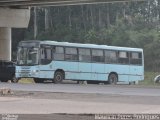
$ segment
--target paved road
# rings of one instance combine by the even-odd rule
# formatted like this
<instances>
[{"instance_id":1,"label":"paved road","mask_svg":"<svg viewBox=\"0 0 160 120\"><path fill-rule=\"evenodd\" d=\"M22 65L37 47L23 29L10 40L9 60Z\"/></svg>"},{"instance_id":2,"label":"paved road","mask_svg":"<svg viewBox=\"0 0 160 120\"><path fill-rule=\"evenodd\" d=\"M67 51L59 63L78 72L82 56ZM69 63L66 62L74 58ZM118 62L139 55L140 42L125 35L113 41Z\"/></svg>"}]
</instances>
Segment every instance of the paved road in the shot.
<instances>
[{"instance_id":1,"label":"paved road","mask_svg":"<svg viewBox=\"0 0 160 120\"><path fill-rule=\"evenodd\" d=\"M51 83L39 84L32 83L34 84L29 84L15 83L17 84L11 83L0 83L0 88L10 88L11 90L26 91L36 91L51 92L55 92L72 93L94 93L101 94L118 95L129 95L146 96L160 96L160 87L154 88L148 87L144 87L132 85L117 85L113 86L109 85L98 85L90 84L86 85L80 84L55 84Z\"/></svg>"},{"instance_id":2,"label":"paved road","mask_svg":"<svg viewBox=\"0 0 160 120\"><path fill-rule=\"evenodd\" d=\"M159 113L160 109L160 88L153 88L149 87L149 88L139 86L123 85L118 85L114 86L108 85L93 85L71 84L55 84L51 83L41 84L19 84L21 83L16 84L10 83L0 83L0 88L9 88L15 90L13 95L0 96L0 113L26 114L47 114L58 113L79 114L89 113L87 114L106 113L154 113ZM80 118L76 120L81 120Z\"/></svg>"}]
</instances>

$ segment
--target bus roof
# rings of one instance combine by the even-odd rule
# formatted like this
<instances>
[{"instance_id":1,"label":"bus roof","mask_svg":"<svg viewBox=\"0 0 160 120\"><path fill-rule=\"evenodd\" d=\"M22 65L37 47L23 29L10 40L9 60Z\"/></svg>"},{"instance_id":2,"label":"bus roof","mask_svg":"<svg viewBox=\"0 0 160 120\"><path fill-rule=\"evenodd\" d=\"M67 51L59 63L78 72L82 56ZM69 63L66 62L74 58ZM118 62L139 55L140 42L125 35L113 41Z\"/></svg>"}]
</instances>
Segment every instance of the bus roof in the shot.
<instances>
[{"instance_id":1,"label":"bus roof","mask_svg":"<svg viewBox=\"0 0 160 120\"><path fill-rule=\"evenodd\" d=\"M90 48L101 49L109 49L113 50L111 49L115 50L119 50L134 51L143 51L143 49L142 48L138 48L124 47L112 46L104 45L90 44L75 43L64 42L60 42L48 40L43 41L37 40L30 40L26 41L20 41L23 42L39 42L40 44L51 45L65 46L74 47Z\"/></svg>"}]
</instances>

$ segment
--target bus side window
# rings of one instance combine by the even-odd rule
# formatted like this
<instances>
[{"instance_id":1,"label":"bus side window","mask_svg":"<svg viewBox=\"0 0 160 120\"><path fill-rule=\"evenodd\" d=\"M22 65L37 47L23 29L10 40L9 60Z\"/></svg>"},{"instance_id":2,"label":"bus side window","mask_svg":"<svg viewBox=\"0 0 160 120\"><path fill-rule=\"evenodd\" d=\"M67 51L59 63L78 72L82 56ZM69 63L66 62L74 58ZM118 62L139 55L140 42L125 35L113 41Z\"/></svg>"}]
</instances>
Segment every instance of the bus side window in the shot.
<instances>
[{"instance_id":1,"label":"bus side window","mask_svg":"<svg viewBox=\"0 0 160 120\"><path fill-rule=\"evenodd\" d=\"M104 61L104 59L103 50L100 50L92 49L92 62L96 62L103 63Z\"/></svg>"},{"instance_id":2,"label":"bus side window","mask_svg":"<svg viewBox=\"0 0 160 120\"><path fill-rule=\"evenodd\" d=\"M79 61L82 62L91 62L91 54L90 49L82 48L77 49L79 50Z\"/></svg>"},{"instance_id":3,"label":"bus side window","mask_svg":"<svg viewBox=\"0 0 160 120\"><path fill-rule=\"evenodd\" d=\"M105 50L105 63L117 63L117 51L111 50Z\"/></svg>"},{"instance_id":4,"label":"bus side window","mask_svg":"<svg viewBox=\"0 0 160 120\"><path fill-rule=\"evenodd\" d=\"M41 51L41 56L40 54L41 59L45 59L44 50L44 48L42 48Z\"/></svg>"},{"instance_id":5,"label":"bus side window","mask_svg":"<svg viewBox=\"0 0 160 120\"><path fill-rule=\"evenodd\" d=\"M135 52L131 52L130 55L130 64L137 65L142 65L142 53Z\"/></svg>"},{"instance_id":6,"label":"bus side window","mask_svg":"<svg viewBox=\"0 0 160 120\"><path fill-rule=\"evenodd\" d=\"M123 64L129 64L129 54L128 56L129 53L125 51L119 51L118 54L119 60L118 58L118 63Z\"/></svg>"},{"instance_id":7,"label":"bus side window","mask_svg":"<svg viewBox=\"0 0 160 120\"><path fill-rule=\"evenodd\" d=\"M42 48L41 51L41 64L49 64L52 60L51 49L49 48Z\"/></svg>"},{"instance_id":8,"label":"bus side window","mask_svg":"<svg viewBox=\"0 0 160 120\"><path fill-rule=\"evenodd\" d=\"M67 47L65 49L65 60L70 61L78 61L78 53L77 48Z\"/></svg>"},{"instance_id":9,"label":"bus side window","mask_svg":"<svg viewBox=\"0 0 160 120\"><path fill-rule=\"evenodd\" d=\"M62 47L57 47L59 46L55 47L53 54L53 59L56 60L64 60L64 48Z\"/></svg>"},{"instance_id":10,"label":"bus side window","mask_svg":"<svg viewBox=\"0 0 160 120\"><path fill-rule=\"evenodd\" d=\"M51 60L52 58L52 53L51 55L52 51L51 53L52 49L50 48L46 48L45 51L45 57L47 60Z\"/></svg>"}]
</instances>

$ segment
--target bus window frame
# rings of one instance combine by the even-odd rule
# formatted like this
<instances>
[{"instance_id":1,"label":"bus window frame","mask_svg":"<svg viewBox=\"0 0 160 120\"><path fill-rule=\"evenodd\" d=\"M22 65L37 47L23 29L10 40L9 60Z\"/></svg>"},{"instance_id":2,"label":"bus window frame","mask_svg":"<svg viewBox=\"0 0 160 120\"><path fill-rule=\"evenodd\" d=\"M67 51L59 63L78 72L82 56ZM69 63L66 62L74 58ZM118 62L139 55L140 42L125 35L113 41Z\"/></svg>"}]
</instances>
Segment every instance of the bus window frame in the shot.
<instances>
[{"instance_id":1,"label":"bus window frame","mask_svg":"<svg viewBox=\"0 0 160 120\"><path fill-rule=\"evenodd\" d=\"M52 52L52 59L56 61L65 61L65 46L61 46L55 45L53 46L54 52ZM56 53L56 47L60 47L63 48L63 53ZM57 59L55 59L57 58L53 56L56 54L57 56L58 54L63 55L63 60Z\"/></svg>"},{"instance_id":2,"label":"bus window frame","mask_svg":"<svg viewBox=\"0 0 160 120\"><path fill-rule=\"evenodd\" d=\"M78 47L66 46L64 48L64 60L70 62L79 62L79 56L77 55L79 55L78 51ZM77 52L77 54L66 54L66 48L75 48ZM74 55L78 58L76 60L70 59L66 59L66 55Z\"/></svg>"},{"instance_id":3,"label":"bus window frame","mask_svg":"<svg viewBox=\"0 0 160 120\"><path fill-rule=\"evenodd\" d=\"M78 60L79 62L92 63L92 56L91 49L90 48L86 48L78 47ZM91 55L86 55L80 54L79 50L80 52L80 49L87 50L89 50L90 54ZM84 59L80 60L80 56L89 56L90 58L90 60L82 60Z\"/></svg>"},{"instance_id":4,"label":"bus window frame","mask_svg":"<svg viewBox=\"0 0 160 120\"><path fill-rule=\"evenodd\" d=\"M130 61L130 65L138 66L142 66L143 64L143 60L142 62L143 58L142 60L143 54L144 53L137 51L130 51ZM138 58L134 58L134 59L132 57L132 53L138 53ZM133 61L131 60L138 60L138 63L131 63Z\"/></svg>"},{"instance_id":5,"label":"bus window frame","mask_svg":"<svg viewBox=\"0 0 160 120\"><path fill-rule=\"evenodd\" d=\"M109 49L105 49L104 51L105 63L106 64L118 64L118 50ZM107 60L106 62L106 53L107 51L114 52L115 52L116 56L115 62L111 62L113 61L113 58L112 60L110 56L111 61L110 59L109 63Z\"/></svg>"},{"instance_id":6,"label":"bus window frame","mask_svg":"<svg viewBox=\"0 0 160 120\"><path fill-rule=\"evenodd\" d=\"M130 51L120 50L118 50L118 64L126 65L130 65L130 53L129 55ZM120 57L119 54L121 52L126 52L126 58ZM121 62L119 61L122 60ZM125 59L126 59L126 60L125 61ZM126 61L127 61L127 62L126 63Z\"/></svg>"},{"instance_id":7,"label":"bus window frame","mask_svg":"<svg viewBox=\"0 0 160 120\"><path fill-rule=\"evenodd\" d=\"M50 64L51 63L53 59L52 50L52 46L47 46L47 47L43 45L40 47L40 64L43 65ZM50 57L52 58L48 59L47 59L45 55L46 53L46 49L50 49L51 53ZM43 54L44 54L44 58L42 59L41 55L42 56L42 49L44 53ZM47 54L48 54L48 53L47 52Z\"/></svg>"},{"instance_id":8,"label":"bus window frame","mask_svg":"<svg viewBox=\"0 0 160 120\"><path fill-rule=\"evenodd\" d=\"M91 50L91 62L94 63L98 63L105 64L105 58L103 58L105 57L104 54L104 49L102 49L92 48ZM99 57L104 57L101 59L103 59L103 61L93 61L93 51L92 50L101 50L103 55L103 56L99 56ZM95 56L97 57L98 57L98 56Z\"/></svg>"}]
</instances>

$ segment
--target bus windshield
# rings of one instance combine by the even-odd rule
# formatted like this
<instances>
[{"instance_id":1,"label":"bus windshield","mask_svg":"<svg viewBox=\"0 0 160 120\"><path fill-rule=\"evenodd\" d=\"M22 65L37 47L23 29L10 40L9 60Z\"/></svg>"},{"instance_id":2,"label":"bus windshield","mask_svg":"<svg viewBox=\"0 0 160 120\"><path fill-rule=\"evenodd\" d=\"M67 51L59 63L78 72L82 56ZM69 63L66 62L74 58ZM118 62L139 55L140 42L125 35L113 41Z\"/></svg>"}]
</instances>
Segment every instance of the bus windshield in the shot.
<instances>
[{"instance_id":1,"label":"bus windshield","mask_svg":"<svg viewBox=\"0 0 160 120\"><path fill-rule=\"evenodd\" d=\"M18 50L18 59L17 64L20 65L34 65L38 64L38 48L26 48L20 47Z\"/></svg>"}]
</instances>

